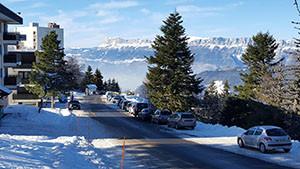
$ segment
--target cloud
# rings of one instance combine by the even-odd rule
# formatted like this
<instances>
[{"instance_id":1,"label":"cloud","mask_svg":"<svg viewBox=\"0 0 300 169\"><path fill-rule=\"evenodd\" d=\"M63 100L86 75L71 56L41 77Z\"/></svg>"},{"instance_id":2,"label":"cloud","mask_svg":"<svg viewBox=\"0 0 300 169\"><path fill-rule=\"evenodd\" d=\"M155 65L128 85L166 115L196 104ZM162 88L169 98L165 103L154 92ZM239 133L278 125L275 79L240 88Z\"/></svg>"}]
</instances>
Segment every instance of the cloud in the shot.
<instances>
[{"instance_id":1,"label":"cloud","mask_svg":"<svg viewBox=\"0 0 300 169\"><path fill-rule=\"evenodd\" d=\"M143 8L139 11L147 15L151 13L151 11L145 8Z\"/></svg>"},{"instance_id":2,"label":"cloud","mask_svg":"<svg viewBox=\"0 0 300 169\"><path fill-rule=\"evenodd\" d=\"M109 17L111 18L107 18L100 21L100 24L105 24L114 23L119 21L122 19L115 17Z\"/></svg>"},{"instance_id":3,"label":"cloud","mask_svg":"<svg viewBox=\"0 0 300 169\"><path fill-rule=\"evenodd\" d=\"M223 9L224 8L212 7L203 8L193 5L184 5L186 6L181 6L177 7L177 11L180 12L206 12L219 11Z\"/></svg>"},{"instance_id":4,"label":"cloud","mask_svg":"<svg viewBox=\"0 0 300 169\"><path fill-rule=\"evenodd\" d=\"M96 9L116 9L127 8L136 6L139 4L135 1L111 1L107 3L95 3L89 6L89 8Z\"/></svg>"},{"instance_id":5,"label":"cloud","mask_svg":"<svg viewBox=\"0 0 300 169\"><path fill-rule=\"evenodd\" d=\"M30 9L39 8L47 6L47 4L43 2L35 2L37 3L33 3L29 6L23 8L25 9Z\"/></svg>"}]
</instances>

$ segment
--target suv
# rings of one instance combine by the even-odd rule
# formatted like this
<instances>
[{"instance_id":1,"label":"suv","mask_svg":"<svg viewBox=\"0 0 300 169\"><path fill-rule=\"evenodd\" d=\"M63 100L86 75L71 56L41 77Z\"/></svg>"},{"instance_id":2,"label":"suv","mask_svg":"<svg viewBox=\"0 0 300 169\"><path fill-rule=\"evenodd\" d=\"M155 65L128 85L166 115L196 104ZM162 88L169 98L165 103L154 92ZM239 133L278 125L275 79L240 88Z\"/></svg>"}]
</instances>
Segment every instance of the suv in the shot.
<instances>
[{"instance_id":1,"label":"suv","mask_svg":"<svg viewBox=\"0 0 300 169\"><path fill-rule=\"evenodd\" d=\"M80 102L77 100L70 100L68 104L68 109L73 110L80 110Z\"/></svg>"},{"instance_id":2,"label":"suv","mask_svg":"<svg viewBox=\"0 0 300 169\"><path fill-rule=\"evenodd\" d=\"M192 131L195 127L196 125L196 120L193 114L191 113L184 112L182 113L175 113L171 115L168 119L168 127L175 127L177 129L184 127L191 127Z\"/></svg>"},{"instance_id":3,"label":"suv","mask_svg":"<svg viewBox=\"0 0 300 169\"><path fill-rule=\"evenodd\" d=\"M133 103L131 107L130 111L136 118L138 114L138 113L142 111L141 110L149 107L147 103L142 103L136 102L138 103Z\"/></svg>"},{"instance_id":4,"label":"suv","mask_svg":"<svg viewBox=\"0 0 300 169\"><path fill-rule=\"evenodd\" d=\"M152 115L151 122L154 123L158 124L161 123L167 123L168 121L167 119L171 116L172 112L168 110L156 110L154 114Z\"/></svg>"}]
</instances>

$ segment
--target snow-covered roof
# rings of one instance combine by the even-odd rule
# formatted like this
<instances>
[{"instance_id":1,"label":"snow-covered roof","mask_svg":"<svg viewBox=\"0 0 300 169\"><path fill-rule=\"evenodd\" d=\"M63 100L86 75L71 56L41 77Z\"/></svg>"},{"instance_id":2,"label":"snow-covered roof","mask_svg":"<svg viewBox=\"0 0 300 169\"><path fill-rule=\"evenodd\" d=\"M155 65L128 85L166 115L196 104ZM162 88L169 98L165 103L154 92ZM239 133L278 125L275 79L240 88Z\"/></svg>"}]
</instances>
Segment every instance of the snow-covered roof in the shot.
<instances>
[{"instance_id":1,"label":"snow-covered roof","mask_svg":"<svg viewBox=\"0 0 300 169\"><path fill-rule=\"evenodd\" d=\"M10 94L12 91L7 88L3 86L0 86L0 97L6 96Z\"/></svg>"},{"instance_id":2,"label":"snow-covered roof","mask_svg":"<svg viewBox=\"0 0 300 169\"><path fill-rule=\"evenodd\" d=\"M87 86L86 84L87 88L92 89L97 89L97 86L92 84L88 85Z\"/></svg>"}]
</instances>

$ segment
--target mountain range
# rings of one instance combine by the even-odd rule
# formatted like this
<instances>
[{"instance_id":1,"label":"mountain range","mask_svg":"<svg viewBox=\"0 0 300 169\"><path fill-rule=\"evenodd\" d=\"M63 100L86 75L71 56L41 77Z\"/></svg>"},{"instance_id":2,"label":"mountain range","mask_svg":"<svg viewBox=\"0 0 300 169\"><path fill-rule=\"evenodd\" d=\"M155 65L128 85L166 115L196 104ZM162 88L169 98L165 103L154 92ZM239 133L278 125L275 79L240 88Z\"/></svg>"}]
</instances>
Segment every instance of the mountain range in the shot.
<instances>
[{"instance_id":1,"label":"mountain range","mask_svg":"<svg viewBox=\"0 0 300 169\"><path fill-rule=\"evenodd\" d=\"M65 49L66 56L75 56L83 65L91 65L93 69L99 68L105 79L114 78L118 81L122 89L134 89L144 81L147 70L147 64L145 61L145 56L149 56L154 54L154 51L151 46L152 40L134 39L110 38L105 38L98 47L88 48L69 48ZM195 58L193 66L193 71L203 77L205 86L209 79L220 80L221 77L233 78L236 79L236 76L230 76L228 70L237 72L242 69L229 69L227 68L244 67L241 58L242 54L246 51L248 45L253 43L251 38L224 38L222 37L212 38L189 37L188 44L190 49L194 55ZM293 40L276 40L279 45L277 52L276 59L278 60L283 57L285 58L284 63L287 64L292 64L295 60L294 56L289 54L292 51L296 49ZM223 76L221 72L226 72L227 76ZM208 71L210 73L203 73Z\"/></svg>"}]
</instances>

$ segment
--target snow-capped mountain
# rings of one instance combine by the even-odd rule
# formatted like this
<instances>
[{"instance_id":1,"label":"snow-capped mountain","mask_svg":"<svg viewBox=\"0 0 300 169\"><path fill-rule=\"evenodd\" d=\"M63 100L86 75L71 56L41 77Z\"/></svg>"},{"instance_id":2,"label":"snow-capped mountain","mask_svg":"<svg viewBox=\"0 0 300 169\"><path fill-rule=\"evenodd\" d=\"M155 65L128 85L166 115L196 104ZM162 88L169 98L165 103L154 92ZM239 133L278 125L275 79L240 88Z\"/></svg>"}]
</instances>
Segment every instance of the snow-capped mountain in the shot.
<instances>
[{"instance_id":1,"label":"snow-capped mountain","mask_svg":"<svg viewBox=\"0 0 300 169\"><path fill-rule=\"evenodd\" d=\"M132 89L141 84L145 77L147 69L147 65L145 62L145 56L149 56L155 54L151 46L152 40L133 39L111 38L105 38L98 47L90 48L69 48L65 50L66 56L76 56L80 61L86 65L91 65L94 69L99 68L106 79L111 78L116 78L124 89ZM193 69L196 74L208 70L213 70L226 67L242 67L241 56L245 51L248 44L253 42L251 38L224 38L220 37L216 38L210 38L190 37L188 42L190 49L195 55L195 59ZM288 53L295 49L294 44L292 40L278 40L279 47L277 51L277 59L285 57L285 63L290 64L294 62L294 58Z\"/></svg>"}]
</instances>

